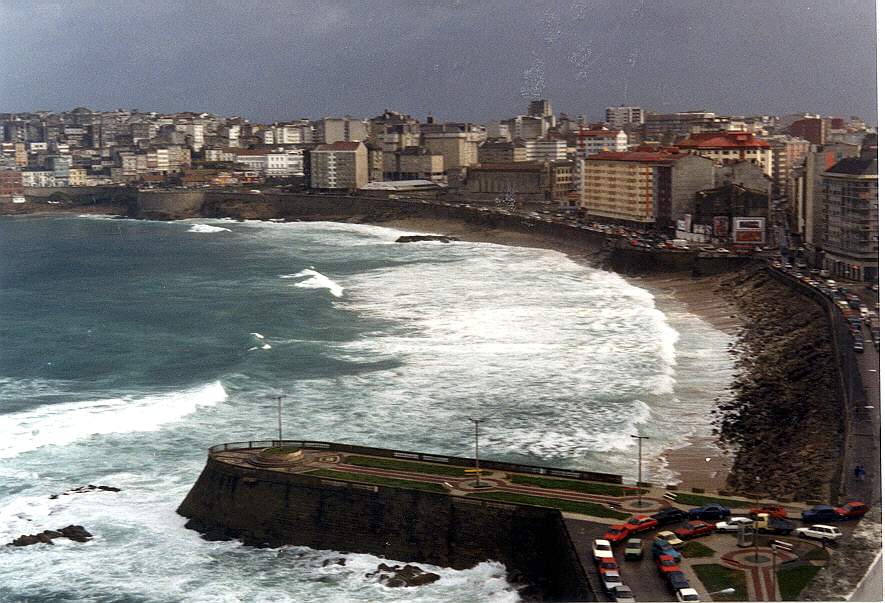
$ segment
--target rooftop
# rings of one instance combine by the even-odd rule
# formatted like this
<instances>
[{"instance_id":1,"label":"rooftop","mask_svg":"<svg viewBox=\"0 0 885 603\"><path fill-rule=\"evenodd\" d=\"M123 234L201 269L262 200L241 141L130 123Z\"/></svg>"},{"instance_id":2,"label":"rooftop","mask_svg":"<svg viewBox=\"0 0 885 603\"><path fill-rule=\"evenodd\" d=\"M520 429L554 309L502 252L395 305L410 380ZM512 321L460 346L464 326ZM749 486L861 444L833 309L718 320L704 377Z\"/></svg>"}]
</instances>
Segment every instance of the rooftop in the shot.
<instances>
[{"instance_id":1,"label":"rooftop","mask_svg":"<svg viewBox=\"0 0 885 603\"><path fill-rule=\"evenodd\" d=\"M680 148L701 149L728 148L771 148L767 142L755 138L754 134L749 132L732 132L720 131L718 132L707 132L691 134L690 136L676 143L676 146Z\"/></svg>"}]
</instances>

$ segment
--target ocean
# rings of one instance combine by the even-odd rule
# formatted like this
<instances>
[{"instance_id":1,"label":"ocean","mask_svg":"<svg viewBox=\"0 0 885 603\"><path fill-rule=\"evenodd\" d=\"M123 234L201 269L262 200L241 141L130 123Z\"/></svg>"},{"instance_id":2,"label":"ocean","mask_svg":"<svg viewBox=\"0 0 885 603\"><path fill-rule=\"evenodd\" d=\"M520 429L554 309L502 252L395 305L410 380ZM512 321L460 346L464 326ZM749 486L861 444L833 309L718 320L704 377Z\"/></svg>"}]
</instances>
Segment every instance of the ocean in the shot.
<instances>
[{"instance_id":1,"label":"ocean","mask_svg":"<svg viewBox=\"0 0 885 603\"><path fill-rule=\"evenodd\" d=\"M159 222L71 216L0 217L0 545L19 536L79 523L96 536L86 544L57 539L55 546L0 547L0 601L517 601L503 566L492 561L463 572L420 564L443 575L437 583L413 589L386 588L363 576L383 559L350 553L344 566L322 564L339 553L298 547L258 550L230 542L205 542L174 512L203 467L209 445L277 436L277 396L283 396L283 436L467 456L473 455L473 416L485 417L479 441L482 457L616 473L635 479L637 455L632 433L650 436L643 447L644 475L662 483L674 478L659 454L709 431L711 400L727 390L734 367L727 350L732 338L685 311L662 311L652 294L611 273L580 265L559 252L481 243L394 243L401 231L370 225L212 220ZM86 484L114 486L122 490L49 497Z\"/></svg>"}]
</instances>

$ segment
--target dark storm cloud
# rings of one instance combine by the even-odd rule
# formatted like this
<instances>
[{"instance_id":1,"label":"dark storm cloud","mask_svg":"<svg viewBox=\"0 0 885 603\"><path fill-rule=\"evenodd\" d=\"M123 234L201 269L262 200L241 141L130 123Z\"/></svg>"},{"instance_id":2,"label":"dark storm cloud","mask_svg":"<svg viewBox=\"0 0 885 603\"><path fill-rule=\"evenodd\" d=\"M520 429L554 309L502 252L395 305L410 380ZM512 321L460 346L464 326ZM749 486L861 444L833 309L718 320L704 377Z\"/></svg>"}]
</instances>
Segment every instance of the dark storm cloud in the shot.
<instances>
[{"instance_id":1,"label":"dark storm cloud","mask_svg":"<svg viewBox=\"0 0 885 603\"><path fill-rule=\"evenodd\" d=\"M522 112L529 97L551 98L556 110L598 118L605 106L625 102L659 110L702 108L724 113L785 113L799 110L876 119L875 52L875 3L871 0L814 1L574 0L559 2L317 2L45 1L0 0L0 22L6 23L0 42L0 111L59 110L81 105L99 109L126 107L163 111L200 110L243 115L257 121L329 114L375 115L387 107L422 115L483 121Z\"/></svg>"}]
</instances>

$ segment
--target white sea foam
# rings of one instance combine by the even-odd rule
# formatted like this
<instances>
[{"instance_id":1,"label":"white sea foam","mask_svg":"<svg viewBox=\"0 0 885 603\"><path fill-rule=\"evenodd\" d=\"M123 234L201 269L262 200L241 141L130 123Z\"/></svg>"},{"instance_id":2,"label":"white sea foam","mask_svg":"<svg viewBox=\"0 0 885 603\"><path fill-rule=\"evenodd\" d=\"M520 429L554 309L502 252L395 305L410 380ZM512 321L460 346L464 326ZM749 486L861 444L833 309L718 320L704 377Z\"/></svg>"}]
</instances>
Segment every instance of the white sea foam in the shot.
<instances>
[{"instance_id":1,"label":"white sea foam","mask_svg":"<svg viewBox=\"0 0 885 603\"><path fill-rule=\"evenodd\" d=\"M288 279L302 278L306 279L292 285L296 287L312 289L327 289L334 296L340 298L343 294L343 289L341 285L314 269L308 268L294 274L282 275L279 278Z\"/></svg>"},{"instance_id":2,"label":"white sea foam","mask_svg":"<svg viewBox=\"0 0 885 603\"><path fill-rule=\"evenodd\" d=\"M251 333L250 334L259 339L264 339L265 337L263 334L255 332Z\"/></svg>"},{"instance_id":3,"label":"white sea foam","mask_svg":"<svg viewBox=\"0 0 885 603\"><path fill-rule=\"evenodd\" d=\"M193 233L204 233L231 232L231 230L227 228L214 226L207 224L195 224L187 231Z\"/></svg>"},{"instance_id":4,"label":"white sea foam","mask_svg":"<svg viewBox=\"0 0 885 603\"><path fill-rule=\"evenodd\" d=\"M264 350L271 349L272 346L269 344L266 343L261 346L261 349L266 349Z\"/></svg>"},{"instance_id":5,"label":"white sea foam","mask_svg":"<svg viewBox=\"0 0 885 603\"><path fill-rule=\"evenodd\" d=\"M226 392L219 381L201 387L178 392L137 397L126 397L52 404L48 404L29 410L0 415L0 458L8 458L48 445L60 446L94 435L127 432L155 431L162 426L179 420L195 411L198 407L213 405L226 399Z\"/></svg>"}]
</instances>

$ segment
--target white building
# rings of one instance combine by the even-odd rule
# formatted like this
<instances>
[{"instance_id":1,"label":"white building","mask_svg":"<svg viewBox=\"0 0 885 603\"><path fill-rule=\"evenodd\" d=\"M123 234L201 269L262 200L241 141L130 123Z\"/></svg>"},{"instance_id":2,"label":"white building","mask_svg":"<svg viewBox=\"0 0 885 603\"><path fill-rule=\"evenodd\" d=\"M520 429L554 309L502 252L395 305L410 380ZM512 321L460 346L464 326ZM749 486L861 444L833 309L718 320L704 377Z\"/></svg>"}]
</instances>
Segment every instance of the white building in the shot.
<instances>
[{"instance_id":1,"label":"white building","mask_svg":"<svg viewBox=\"0 0 885 603\"><path fill-rule=\"evenodd\" d=\"M22 182L24 187L53 187L57 185L53 171L42 170L44 171L22 171Z\"/></svg>"},{"instance_id":2,"label":"white building","mask_svg":"<svg viewBox=\"0 0 885 603\"><path fill-rule=\"evenodd\" d=\"M581 159L603 152L623 152L627 151L628 145L628 137L623 130L599 130L583 129L578 132L576 147L576 158Z\"/></svg>"},{"instance_id":3,"label":"white building","mask_svg":"<svg viewBox=\"0 0 885 603\"><path fill-rule=\"evenodd\" d=\"M526 150L526 161L558 161L567 159L567 144L565 140L553 139L555 140L526 140L522 142Z\"/></svg>"},{"instance_id":4,"label":"white building","mask_svg":"<svg viewBox=\"0 0 885 603\"><path fill-rule=\"evenodd\" d=\"M279 177L301 176L304 172L303 167L303 151L299 149L276 149L272 150L262 149L243 149L236 152L234 161L246 165L247 169L259 172L266 176Z\"/></svg>"},{"instance_id":5,"label":"white building","mask_svg":"<svg viewBox=\"0 0 885 603\"><path fill-rule=\"evenodd\" d=\"M607 107L605 111L605 122L612 127L619 129L629 125L639 125L643 124L645 119L644 110L639 107L632 107L620 106L618 107Z\"/></svg>"}]
</instances>

